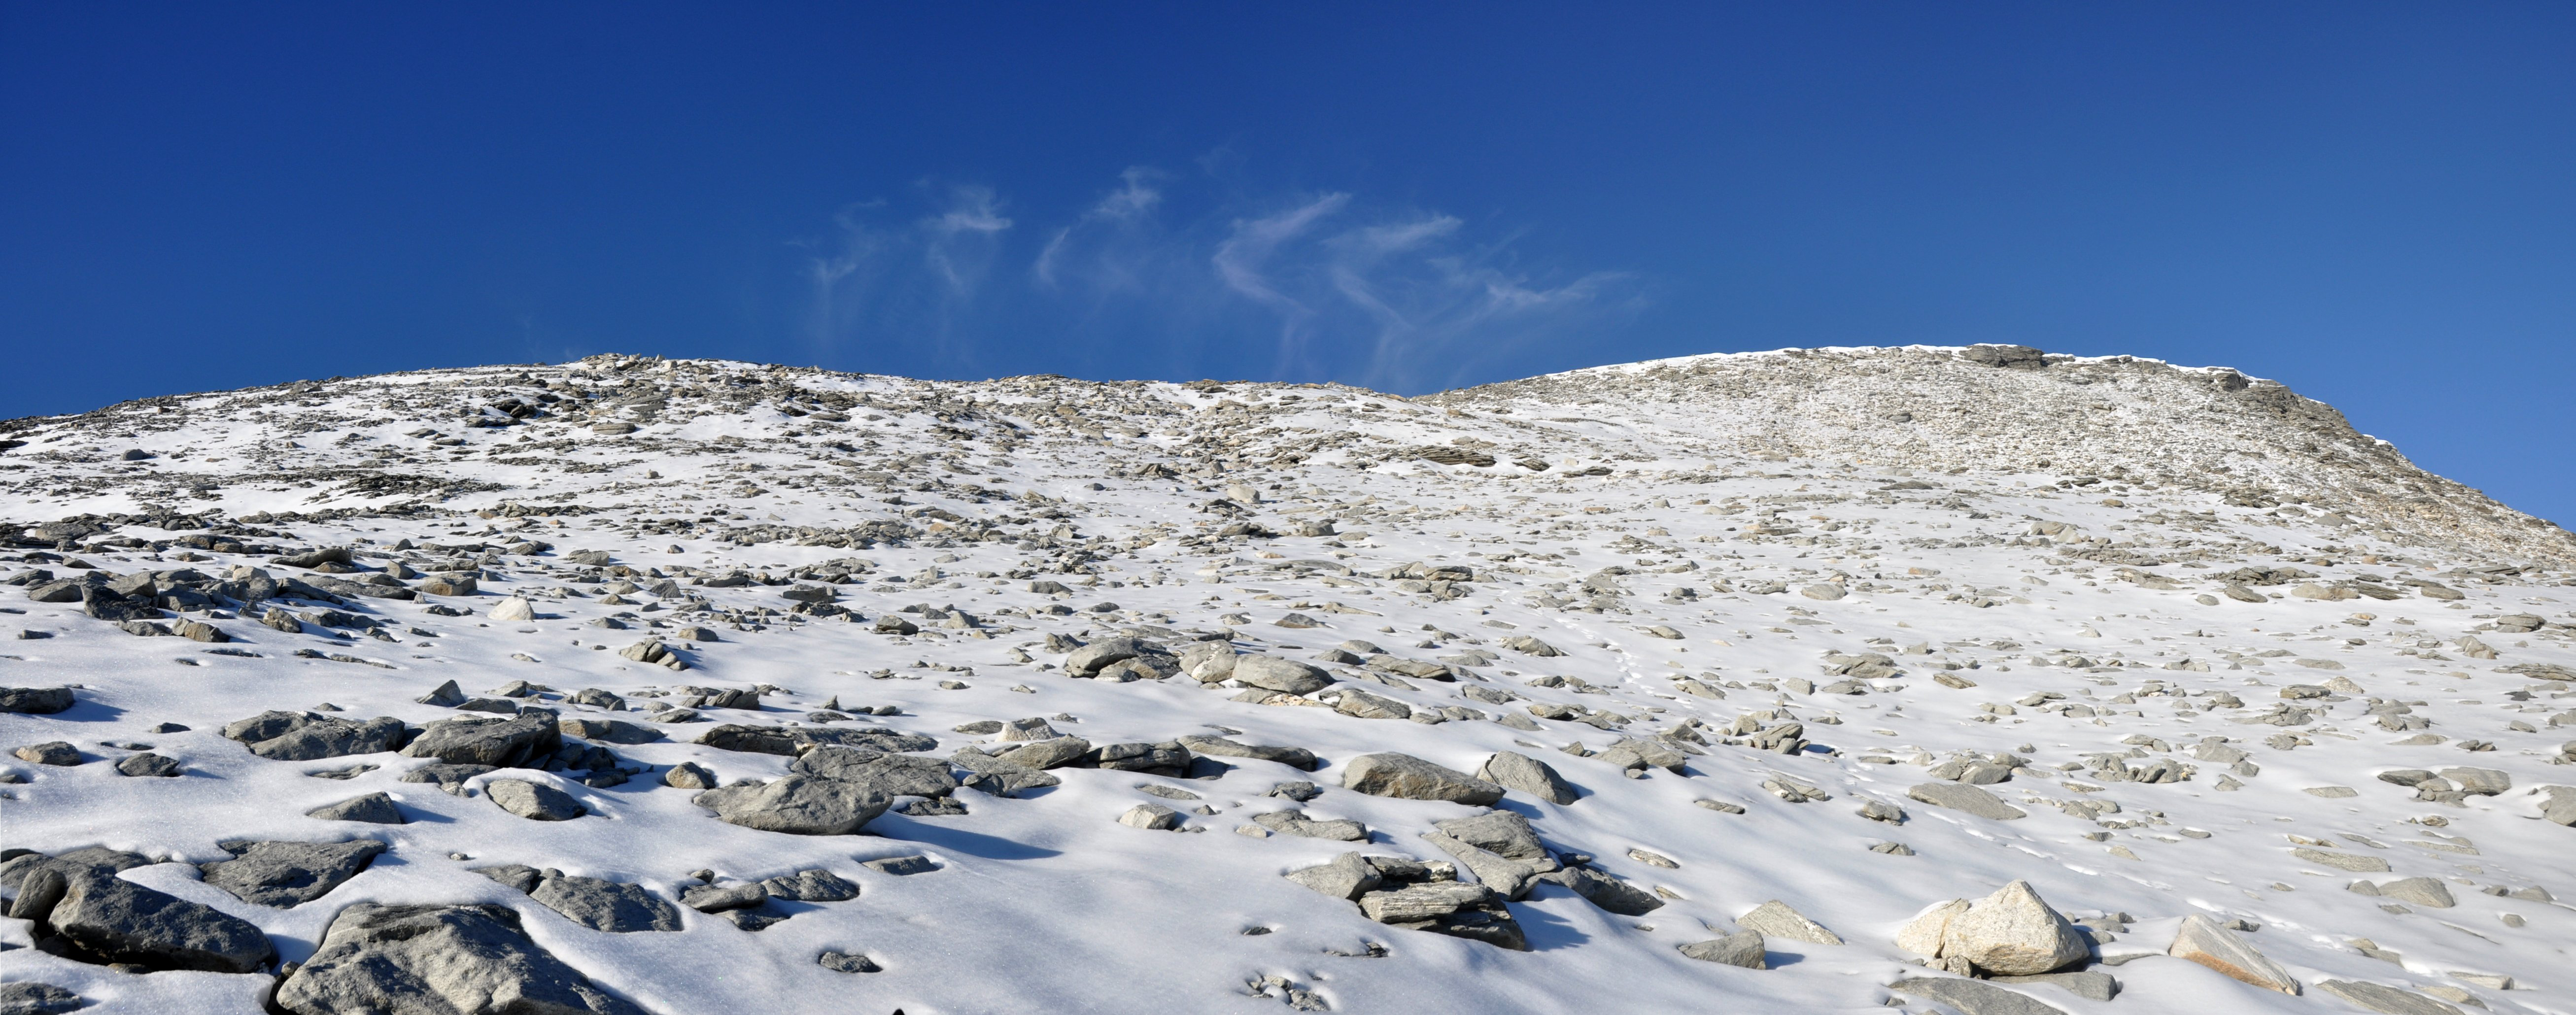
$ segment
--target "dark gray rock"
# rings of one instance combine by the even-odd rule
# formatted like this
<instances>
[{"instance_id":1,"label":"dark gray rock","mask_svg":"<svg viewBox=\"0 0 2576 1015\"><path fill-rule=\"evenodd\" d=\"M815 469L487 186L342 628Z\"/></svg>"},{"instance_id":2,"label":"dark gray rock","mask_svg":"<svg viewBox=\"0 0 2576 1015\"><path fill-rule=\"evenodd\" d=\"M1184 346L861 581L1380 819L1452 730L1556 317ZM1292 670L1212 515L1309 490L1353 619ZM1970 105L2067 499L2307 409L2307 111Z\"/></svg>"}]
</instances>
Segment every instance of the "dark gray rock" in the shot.
<instances>
[{"instance_id":1,"label":"dark gray rock","mask_svg":"<svg viewBox=\"0 0 2576 1015\"><path fill-rule=\"evenodd\" d=\"M582 975L529 940L515 911L498 905L382 905L367 903L350 906L334 919L315 953L277 988L276 1006L294 1015L647 1015L644 1009L601 992Z\"/></svg>"},{"instance_id":2,"label":"dark gray rock","mask_svg":"<svg viewBox=\"0 0 2576 1015\"><path fill-rule=\"evenodd\" d=\"M1567 887L1605 911L1628 916L1641 916L1663 906L1663 900L1652 893L1640 889L1588 867L1570 867L1545 875L1543 879Z\"/></svg>"},{"instance_id":3,"label":"dark gray rock","mask_svg":"<svg viewBox=\"0 0 2576 1015\"><path fill-rule=\"evenodd\" d=\"M881 967L864 955L827 950L819 954L817 960L824 968L843 973L871 973L881 971Z\"/></svg>"},{"instance_id":4,"label":"dark gray rock","mask_svg":"<svg viewBox=\"0 0 2576 1015\"><path fill-rule=\"evenodd\" d=\"M561 719L557 726L561 735L624 745L642 744L662 740L665 735L661 730L628 721L573 717Z\"/></svg>"},{"instance_id":5,"label":"dark gray rock","mask_svg":"<svg viewBox=\"0 0 2576 1015\"><path fill-rule=\"evenodd\" d=\"M888 808L892 798L863 784L799 775L790 775L762 784L742 783L701 792L692 798L694 803L709 809L726 822L755 829L802 835L853 835Z\"/></svg>"},{"instance_id":6,"label":"dark gray rock","mask_svg":"<svg viewBox=\"0 0 2576 1015\"><path fill-rule=\"evenodd\" d=\"M498 770L495 766L475 764L454 764L437 763L422 766L405 773L400 780L407 783L433 783L452 794L460 792L465 782L475 777Z\"/></svg>"},{"instance_id":7,"label":"dark gray rock","mask_svg":"<svg viewBox=\"0 0 2576 1015\"><path fill-rule=\"evenodd\" d=\"M56 687L44 688L0 687L0 712L28 714L55 714L69 709L76 701L74 693L69 687Z\"/></svg>"},{"instance_id":8,"label":"dark gray rock","mask_svg":"<svg viewBox=\"0 0 2576 1015\"><path fill-rule=\"evenodd\" d=\"M276 953L265 935L254 925L210 907L187 901L93 869L67 872L58 867L43 876L63 878L60 896L43 914L30 916L44 929L40 939L59 954L102 963L130 963L158 970L192 970L232 973L254 973L273 961Z\"/></svg>"},{"instance_id":9,"label":"dark gray rock","mask_svg":"<svg viewBox=\"0 0 2576 1015\"><path fill-rule=\"evenodd\" d=\"M203 882L223 889L247 902L285 909L320 897L363 870L388 847L377 840L363 839L340 843L268 842L228 842L220 844L236 859L200 865Z\"/></svg>"},{"instance_id":10,"label":"dark gray rock","mask_svg":"<svg viewBox=\"0 0 2576 1015\"><path fill-rule=\"evenodd\" d=\"M434 758L450 764L477 764L505 768L516 767L539 768L562 747L556 715L546 710L529 710L511 719L457 718L430 722L401 752L407 757Z\"/></svg>"},{"instance_id":11,"label":"dark gray rock","mask_svg":"<svg viewBox=\"0 0 2576 1015\"><path fill-rule=\"evenodd\" d=\"M376 792L308 811L307 816L325 820L352 821L379 824L406 824L407 820L393 800L386 793Z\"/></svg>"},{"instance_id":12,"label":"dark gray rock","mask_svg":"<svg viewBox=\"0 0 2576 1015\"><path fill-rule=\"evenodd\" d=\"M14 748L12 754L19 759L34 764L62 767L78 766L84 760L77 748L65 741L53 741Z\"/></svg>"},{"instance_id":13,"label":"dark gray rock","mask_svg":"<svg viewBox=\"0 0 2576 1015\"><path fill-rule=\"evenodd\" d=\"M1282 834L1339 841L1366 842L1370 834L1361 822L1349 819L1317 820L1311 819L1301 811L1289 810L1252 815L1252 821L1258 826Z\"/></svg>"},{"instance_id":14,"label":"dark gray rock","mask_svg":"<svg viewBox=\"0 0 2576 1015\"><path fill-rule=\"evenodd\" d=\"M140 777L177 777L183 775L183 768L176 760L155 753L145 752L132 755L120 760L115 767L121 775Z\"/></svg>"},{"instance_id":15,"label":"dark gray rock","mask_svg":"<svg viewBox=\"0 0 2576 1015\"><path fill-rule=\"evenodd\" d=\"M790 765L790 771L806 775L864 784L888 796L944 797L959 787L959 781L952 775L950 763L942 759L837 746L814 747Z\"/></svg>"},{"instance_id":16,"label":"dark gray rock","mask_svg":"<svg viewBox=\"0 0 2576 1015\"><path fill-rule=\"evenodd\" d=\"M827 870L817 868L800 871L793 875L764 879L761 883L770 898L809 902L836 902L856 898L861 894L860 886ZM866 864L874 869L887 870L877 865L887 861L871 861ZM886 872L898 874L917 873L911 870L892 870ZM922 860L918 856L899 859Z\"/></svg>"},{"instance_id":17,"label":"dark gray rock","mask_svg":"<svg viewBox=\"0 0 2576 1015\"><path fill-rule=\"evenodd\" d=\"M254 754L272 760L304 761L358 754L377 753L401 748L409 739L409 731L399 719L384 717L358 721L307 713L272 711L224 726L222 736L243 743Z\"/></svg>"}]
</instances>

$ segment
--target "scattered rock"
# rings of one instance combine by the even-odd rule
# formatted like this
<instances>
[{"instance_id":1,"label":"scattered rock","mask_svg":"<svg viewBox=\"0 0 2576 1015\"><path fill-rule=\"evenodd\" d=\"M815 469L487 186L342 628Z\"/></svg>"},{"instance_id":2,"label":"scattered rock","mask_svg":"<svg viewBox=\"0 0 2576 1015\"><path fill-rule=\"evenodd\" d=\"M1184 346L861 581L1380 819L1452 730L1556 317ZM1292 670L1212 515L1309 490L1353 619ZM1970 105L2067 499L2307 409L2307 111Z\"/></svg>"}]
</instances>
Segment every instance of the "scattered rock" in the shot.
<instances>
[{"instance_id":1,"label":"scattered rock","mask_svg":"<svg viewBox=\"0 0 2576 1015\"><path fill-rule=\"evenodd\" d=\"M493 803L514 815L535 821L566 821L588 814L587 808L571 795L546 784L518 779L493 779L484 784L484 792Z\"/></svg>"},{"instance_id":2,"label":"scattered rock","mask_svg":"<svg viewBox=\"0 0 2576 1015\"><path fill-rule=\"evenodd\" d=\"M1915 786L1908 790L1908 796L1920 802L1961 811L1978 817L1996 820L2012 820L2027 817L2027 812L2005 803L1991 793L1974 785L1952 782L1934 782Z\"/></svg>"},{"instance_id":3,"label":"scattered rock","mask_svg":"<svg viewBox=\"0 0 2576 1015\"><path fill-rule=\"evenodd\" d=\"M1344 766L1343 787L1376 796L1421 800L1440 800L1485 807L1500 801L1505 791L1502 786L1408 755L1390 752L1361 755Z\"/></svg>"},{"instance_id":4,"label":"scattered rock","mask_svg":"<svg viewBox=\"0 0 2576 1015\"><path fill-rule=\"evenodd\" d=\"M236 858L199 866L205 883L218 887L249 903L286 909L319 898L366 868L387 846L378 840L362 839L336 843L280 842L228 842L219 844Z\"/></svg>"},{"instance_id":5,"label":"scattered rock","mask_svg":"<svg viewBox=\"0 0 2576 1015\"><path fill-rule=\"evenodd\" d=\"M325 820L352 821L379 824L405 824L407 820L390 796L380 791L308 811L307 816Z\"/></svg>"},{"instance_id":6,"label":"scattered rock","mask_svg":"<svg viewBox=\"0 0 2576 1015\"><path fill-rule=\"evenodd\" d=\"M648 1015L643 1009L598 990L588 979L528 939L517 912L500 905L384 905L362 902L340 912L328 927L316 952L278 986L274 1004L293 1015L350 1015L367 1012L479 1015Z\"/></svg>"},{"instance_id":7,"label":"scattered rock","mask_svg":"<svg viewBox=\"0 0 2576 1015\"><path fill-rule=\"evenodd\" d=\"M2238 936L2202 914L2190 914L2184 918L2168 954L2197 963L2245 983L2294 995L2303 992L2300 983L2285 969Z\"/></svg>"},{"instance_id":8,"label":"scattered rock","mask_svg":"<svg viewBox=\"0 0 2576 1015\"><path fill-rule=\"evenodd\" d=\"M1841 945L1846 942L1838 935L1778 900L1771 900L1736 919L1739 927L1760 932L1768 938L1782 938L1820 944Z\"/></svg>"},{"instance_id":9,"label":"scattered rock","mask_svg":"<svg viewBox=\"0 0 2576 1015\"><path fill-rule=\"evenodd\" d=\"M1758 931L1740 930L1722 937L1678 946L1681 953L1692 959L1758 970L1768 969L1764 938Z\"/></svg>"},{"instance_id":10,"label":"scattered rock","mask_svg":"<svg viewBox=\"0 0 2576 1015\"><path fill-rule=\"evenodd\" d=\"M1550 766L1539 760L1514 752L1498 752L1487 759L1477 772L1477 778L1559 805L1571 804L1579 799L1579 793Z\"/></svg>"},{"instance_id":11,"label":"scattered rock","mask_svg":"<svg viewBox=\"0 0 2576 1015\"><path fill-rule=\"evenodd\" d=\"M891 798L862 784L798 775L790 775L764 783L738 783L694 795L693 802L710 810L726 822L755 829L801 835L854 835L891 805Z\"/></svg>"}]
</instances>

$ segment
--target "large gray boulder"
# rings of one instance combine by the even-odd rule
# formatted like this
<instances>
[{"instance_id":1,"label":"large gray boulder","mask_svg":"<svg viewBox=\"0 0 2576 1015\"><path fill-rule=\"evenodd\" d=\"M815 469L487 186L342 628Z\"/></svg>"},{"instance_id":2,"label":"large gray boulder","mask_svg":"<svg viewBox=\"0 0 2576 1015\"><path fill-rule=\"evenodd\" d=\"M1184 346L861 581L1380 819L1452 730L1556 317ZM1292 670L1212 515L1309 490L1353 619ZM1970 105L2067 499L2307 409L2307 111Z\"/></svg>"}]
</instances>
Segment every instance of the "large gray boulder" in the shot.
<instances>
[{"instance_id":1,"label":"large gray boulder","mask_svg":"<svg viewBox=\"0 0 2576 1015\"><path fill-rule=\"evenodd\" d=\"M499 905L383 905L364 902L344 910L331 923L315 953L278 987L274 1004L293 1015L645 1015L644 1009L603 993L579 973L529 940L515 911Z\"/></svg>"},{"instance_id":2,"label":"large gray boulder","mask_svg":"<svg viewBox=\"0 0 2576 1015\"><path fill-rule=\"evenodd\" d=\"M432 721L400 752L409 757L434 758L450 764L478 764L504 768L539 768L562 747L557 716L544 710L531 710L509 719L470 717Z\"/></svg>"},{"instance_id":3,"label":"large gray boulder","mask_svg":"<svg viewBox=\"0 0 2576 1015\"><path fill-rule=\"evenodd\" d=\"M360 872L388 847L372 838L336 843L278 842L228 842L220 844L236 858L199 866L203 881L254 904L286 908L317 899Z\"/></svg>"},{"instance_id":4,"label":"large gray boulder","mask_svg":"<svg viewBox=\"0 0 2576 1015\"><path fill-rule=\"evenodd\" d=\"M692 802L709 809L726 822L755 829L801 835L853 835L890 806L891 797L864 784L800 775L790 775L765 783L738 783L696 794Z\"/></svg>"},{"instance_id":5,"label":"large gray boulder","mask_svg":"<svg viewBox=\"0 0 2576 1015\"><path fill-rule=\"evenodd\" d=\"M1579 799L1579 793L1551 767L1539 760L1514 752L1499 752L1487 760L1476 773L1479 778L1555 804L1570 804Z\"/></svg>"},{"instance_id":6,"label":"large gray boulder","mask_svg":"<svg viewBox=\"0 0 2576 1015\"><path fill-rule=\"evenodd\" d=\"M836 746L822 746L811 749L789 766L791 771L811 776L864 784L888 796L944 797L960 786L947 761L937 758Z\"/></svg>"},{"instance_id":7,"label":"large gray boulder","mask_svg":"<svg viewBox=\"0 0 2576 1015\"><path fill-rule=\"evenodd\" d=\"M149 968L237 973L255 973L276 959L274 948L259 928L234 916L96 870L74 870L52 867L33 873L21 884L21 896L11 915L36 920L59 950L97 961L131 963Z\"/></svg>"},{"instance_id":8,"label":"large gray boulder","mask_svg":"<svg viewBox=\"0 0 2576 1015\"><path fill-rule=\"evenodd\" d=\"M302 761L396 750L407 742L410 732L401 721L390 716L358 721L308 713L271 711L226 725L221 735L244 744L254 755L273 760Z\"/></svg>"},{"instance_id":9,"label":"large gray boulder","mask_svg":"<svg viewBox=\"0 0 2576 1015\"><path fill-rule=\"evenodd\" d=\"M1230 673L1231 678L1245 685L1288 694L1307 695L1335 683L1333 677L1321 669L1305 663L1273 656L1247 655L1236 658Z\"/></svg>"},{"instance_id":10,"label":"large gray boulder","mask_svg":"<svg viewBox=\"0 0 2576 1015\"><path fill-rule=\"evenodd\" d=\"M1376 796L1423 800L1439 800L1486 807L1502 800L1504 787L1422 759L1395 752L1365 754L1350 761L1343 770L1342 785L1346 788Z\"/></svg>"}]
</instances>

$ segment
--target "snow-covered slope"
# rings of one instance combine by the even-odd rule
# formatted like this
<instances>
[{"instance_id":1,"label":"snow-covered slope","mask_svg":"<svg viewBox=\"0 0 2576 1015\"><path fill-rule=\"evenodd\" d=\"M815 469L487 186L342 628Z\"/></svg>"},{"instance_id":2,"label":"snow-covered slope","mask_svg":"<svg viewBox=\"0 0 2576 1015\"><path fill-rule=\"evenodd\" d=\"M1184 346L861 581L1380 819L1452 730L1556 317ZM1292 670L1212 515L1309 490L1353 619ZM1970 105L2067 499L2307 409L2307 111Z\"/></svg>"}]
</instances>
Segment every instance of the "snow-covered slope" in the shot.
<instances>
[{"instance_id":1,"label":"snow-covered slope","mask_svg":"<svg viewBox=\"0 0 2576 1015\"><path fill-rule=\"evenodd\" d=\"M631 358L412 373L153 399L0 425L0 632L0 820L0 1008L48 983L105 1012L521 1011L743 1012L1811 1012L1889 1010L2123 1012L2574 1011L2576 790L2553 794L2576 747L2575 537L2417 468L2322 405L2230 371L1983 347L1795 350L1604 367L1409 400L1335 385L925 381L734 363ZM1916 916L1951 899L1984 900L1942 933ZM2100 975L2011 983L1995 975L2048 967Z\"/></svg>"}]
</instances>

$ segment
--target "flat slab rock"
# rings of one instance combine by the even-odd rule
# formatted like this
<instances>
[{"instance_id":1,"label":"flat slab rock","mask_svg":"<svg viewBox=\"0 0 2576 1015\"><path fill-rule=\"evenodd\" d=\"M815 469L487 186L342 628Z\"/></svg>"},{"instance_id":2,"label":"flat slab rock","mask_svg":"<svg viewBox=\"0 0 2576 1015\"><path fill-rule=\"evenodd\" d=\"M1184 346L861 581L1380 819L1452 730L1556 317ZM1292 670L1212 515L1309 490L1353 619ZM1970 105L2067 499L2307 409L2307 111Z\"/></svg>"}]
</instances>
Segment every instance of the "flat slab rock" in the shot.
<instances>
[{"instance_id":1,"label":"flat slab rock","mask_svg":"<svg viewBox=\"0 0 2576 1015\"><path fill-rule=\"evenodd\" d=\"M336 843L282 842L230 842L219 844L236 858L199 866L204 881L253 904L287 908L319 898L362 871L388 847L372 838Z\"/></svg>"},{"instance_id":2,"label":"flat slab rock","mask_svg":"<svg viewBox=\"0 0 2576 1015\"><path fill-rule=\"evenodd\" d=\"M340 912L325 932L316 952L278 987L276 1006L293 1015L358 1015L362 1013L438 1013L444 1015L649 1015L645 1009L601 991L588 978L532 942L522 928L519 913L501 905L384 905L363 902Z\"/></svg>"},{"instance_id":3,"label":"flat slab rock","mask_svg":"<svg viewBox=\"0 0 2576 1015\"><path fill-rule=\"evenodd\" d=\"M2027 817L2027 812L2006 803L1990 792L1970 784L1953 782L1935 782L1914 786L1908 790L1908 797L1920 802L1961 811L1978 817L1996 820L2013 820Z\"/></svg>"},{"instance_id":4,"label":"flat slab rock","mask_svg":"<svg viewBox=\"0 0 2576 1015\"><path fill-rule=\"evenodd\" d=\"M1929 977L1914 977L1898 980L1888 986L1893 991L1938 1002L1956 1008L1967 1015L2067 1015L2065 1010L2041 1001L2029 995L1981 981L1963 978Z\"/></svg>"},{"instance_id":5,"label":"flat slab rock","mask_svg":"<svg viewBox=\"0 0 2576 1015\"><path fill-rule=\"evenodd\" d=\"M1409 799L1447 801L1477 806L1489 806L1502 800L1504 787L1410 755L1390 752L1363 755L1348 762L1341 781L1344 787L1371 795Z\"/></svg>"}]
</instances>

